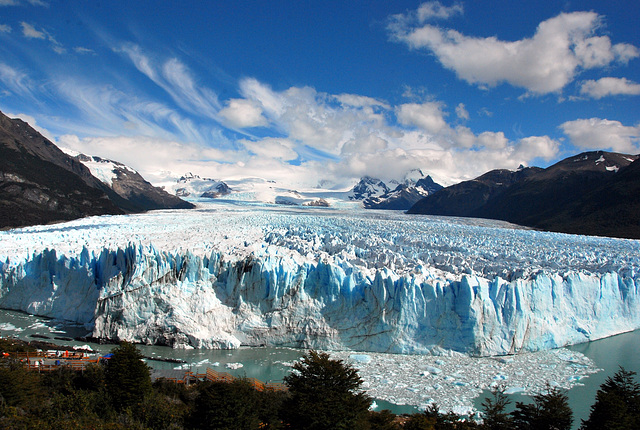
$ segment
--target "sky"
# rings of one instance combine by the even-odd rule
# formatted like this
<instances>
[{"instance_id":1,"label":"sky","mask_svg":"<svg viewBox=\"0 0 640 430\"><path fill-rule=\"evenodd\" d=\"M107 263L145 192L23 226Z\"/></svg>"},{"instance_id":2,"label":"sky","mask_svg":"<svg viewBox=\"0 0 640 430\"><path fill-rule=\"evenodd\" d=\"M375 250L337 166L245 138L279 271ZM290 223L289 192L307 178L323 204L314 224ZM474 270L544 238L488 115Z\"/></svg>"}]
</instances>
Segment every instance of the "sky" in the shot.
<instances>
[{"instance_id":1,"label":"sky","mask_svg":"<svg viewBox=\"0 0 640 430\"><path fill-rule=\"evenodd\" d=\"M420 169L445 186L474 177L494 168L516 169L520 164L544 167L588 149L640 154L640 4L637 0L603 1L522 1L500 0L441 2L363 0L341 1L157 1L0 0L0 111L25 120L59 146L123 162L156 184L188 172L225 181L257 176L293 187L349 187L365 174L385 180L402 178L413 169Z\"/></svg>"}]
</instances>

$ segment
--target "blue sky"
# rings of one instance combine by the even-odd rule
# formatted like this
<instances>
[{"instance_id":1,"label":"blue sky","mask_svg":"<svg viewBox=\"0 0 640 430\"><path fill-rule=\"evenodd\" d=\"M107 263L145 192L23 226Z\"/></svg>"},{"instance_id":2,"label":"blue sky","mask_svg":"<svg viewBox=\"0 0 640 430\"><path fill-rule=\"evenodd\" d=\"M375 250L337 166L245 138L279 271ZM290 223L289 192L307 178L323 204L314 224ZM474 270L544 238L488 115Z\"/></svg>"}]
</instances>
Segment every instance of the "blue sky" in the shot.
<instances>
[{"instance_id":1,"label":"blue sky","mask_svg":"<svg viewBox=\"0 0 640 430\"><path fill-rule=\"evenodd\" d=\"M411 169L420 168L444 184L474 177L492 168L515 168L520 164L544 166L581 151L599 149L640 153L640 6L637 1L485 1L481 2L357 1L245 1L221 2L0 0L0 111L27 120L60 146L125 162L157 183L189 172L225 180L256 176L296 186L313 186L319 183L347 186L365 174L388 179L401 179Z\"/></svg>"}]
</instances>

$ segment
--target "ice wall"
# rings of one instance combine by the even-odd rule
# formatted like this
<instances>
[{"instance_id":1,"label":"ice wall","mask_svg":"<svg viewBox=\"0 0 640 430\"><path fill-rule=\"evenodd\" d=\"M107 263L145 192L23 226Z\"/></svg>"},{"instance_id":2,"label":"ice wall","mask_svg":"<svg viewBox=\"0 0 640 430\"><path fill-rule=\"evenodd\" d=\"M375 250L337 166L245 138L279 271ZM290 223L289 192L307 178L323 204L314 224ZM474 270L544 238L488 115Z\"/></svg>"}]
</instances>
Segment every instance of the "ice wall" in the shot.
<instances>
[{"instance_id":1,"label":"ice wall","mask_svg":"<svg viewBox=\"0 0 640 430\"><path fill-rule=\"evenodd\" d=\"M0 307L84 323L94 336L176 346L187 345L199 348L235 348L241 345L262 345L404 353L441 353L452 350L474 355L490 355L547 349L605 337L640 327L639 277L635 272L622 270L599 273L575 270L563 273L544 270L508 281L494 275L491 280L470 273L455 279L442 278L435 269L422 265L397 273L390 267L364 268L342 258L302 259L267 245L240 259L226 258L224 252L214 250L208 255L195 255L188 251L166 251L139 244L130 244L114 250L91 251L85 247L78 255L68 256L46 249L20 261L0 263Z\"/></svg>"}]
</instances>

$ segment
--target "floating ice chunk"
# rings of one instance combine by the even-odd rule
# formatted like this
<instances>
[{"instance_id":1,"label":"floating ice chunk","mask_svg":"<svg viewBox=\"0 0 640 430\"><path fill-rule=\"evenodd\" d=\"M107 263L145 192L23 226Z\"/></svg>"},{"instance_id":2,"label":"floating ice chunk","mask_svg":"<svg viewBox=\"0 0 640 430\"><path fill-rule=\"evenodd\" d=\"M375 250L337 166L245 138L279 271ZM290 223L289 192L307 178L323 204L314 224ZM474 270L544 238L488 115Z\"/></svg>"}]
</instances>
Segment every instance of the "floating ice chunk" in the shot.
<instances>
[{"instance_id":1,"label":"floating ice chunk","mask_svg":"<svg viewBox=\"0 0 640 430\"><path fill-rule=\"evenodd\" d=\"M348 357L352 360L358 363L366 363L364 364L371 362L371 357L370 355L362 354L352 354Z\"/></svg>"},{"instance_id":2,"label":"floating ice chunk","mask_svg":"<svg viewBox=\"0 0 640 430\"><path fill-rule=\"evenodd\" d=\"M436 375L438 375L442 373L442 370L439 368L432 366L428 366L424 369L431 374ZM443 364L444 364L441 360L439 361Z\"/></svg>"},{"instance_id":3,"label":"floating ice chunk","mask_svg":"<svg viewBox=\"0 0 640 430\"><path fill-rule=\"evenodd\" d=\"M224 366L229 369L236 370L243 367L243 364L241 363L228 363Z\"/></svg>"},{"instance_id":4,"label":"floating ice chunk","mask_svg":"<svg viewBox=\"0 0 640 430\"><path fill-rule=\"evenodd\" d=\"M524 387L514 386L516 387L509 387L505 389L504 393L508 395L519 393L523 393L527 391L526 390Z\"/></svg>"}]
</instances>

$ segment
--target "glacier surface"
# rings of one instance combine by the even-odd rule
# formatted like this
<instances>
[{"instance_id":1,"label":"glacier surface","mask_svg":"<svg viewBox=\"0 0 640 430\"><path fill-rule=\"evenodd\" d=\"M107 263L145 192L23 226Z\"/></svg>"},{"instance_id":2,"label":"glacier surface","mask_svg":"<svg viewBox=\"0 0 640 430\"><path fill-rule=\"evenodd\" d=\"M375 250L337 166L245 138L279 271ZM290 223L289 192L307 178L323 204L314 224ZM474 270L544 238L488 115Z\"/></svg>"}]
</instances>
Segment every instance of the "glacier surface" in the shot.
<instances>
[{"instance_id":1,"label":"glacier surface","mask_svg":"<svg viewBox=\"0 0 640 430\"><path fill-rule=\"evenodd\" d=\"M559 234L522 229L504 222L404 215L398 212L276 207L220 200L189 211L159 211L136 215L95 217L59 224L24 228L0 232L0 307L85 324L94 337L195 348L233 348L259 345L437 355L455 351L478 357L548 349L601 338L640 328L639 272L640 241Z\"/></svg>"}]
</instances>

